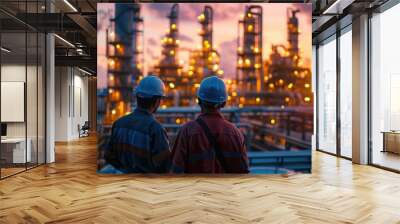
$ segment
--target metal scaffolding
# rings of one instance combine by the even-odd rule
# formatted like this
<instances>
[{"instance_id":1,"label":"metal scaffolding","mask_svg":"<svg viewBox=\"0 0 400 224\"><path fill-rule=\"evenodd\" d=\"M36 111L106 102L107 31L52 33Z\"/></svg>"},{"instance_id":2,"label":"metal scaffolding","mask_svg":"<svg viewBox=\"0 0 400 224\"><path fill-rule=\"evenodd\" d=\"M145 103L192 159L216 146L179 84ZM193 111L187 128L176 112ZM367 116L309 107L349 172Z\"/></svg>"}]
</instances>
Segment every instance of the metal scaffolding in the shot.
<instances>
[{"instance_id":1,"label":"metal scaffolding","mask_svg":"<svg viewBox=\"0 0 400 224\"><path fill-rule=\"evenodd\" d=\"M202 42L201 43L197 50L191 52L190 57L190 64L188 73L191 78L198 84L203 78L215 75L221 77L223 76L224 72L219 66L220 60L220 55L213 46L213 10L211 6L205 6L203 12L198 16L198 20L201 26L199 33Z\"/></svg>"},{"instance_id":2,"label":"metal scaffolding","mask_svg":"<svg viewBox=\"0 0 400 224\"><path fill-rule=\"evenodd\" d=\"M108 93L106 103L106 111L104 123L105 125L110 124L118 118L130 112L131 112L134 100L133 91L137 81L142 77L143 58L141 53L143 42L141 42L143 32L141 28L143 21L140 15L140 4L116 4L115 9L115 17L110 20L110 27L106 32L107 43L106 54L108 59L107 74L107 85Z\"/></svg>"},{"instance_id":3,"label":"metal scaffolding","mask_svg":"<svg viewBox=\"0 0 400 224\"><path fill-rule=\"evenodd\" d=\"M175 3L172 7L170 13L166 16L169 20L169 27L166 34L162 39L162 46L161 59L156 68L156 72L165 83L166 85L166 94L167 96L163 101L161 108L165 108L173 106L186 106L193 105L196 91L194 86L195 80L192 79L194 73L189 73L183 70L184 61L178 58L180 49L182 50L179 45L180 44L179 35L179 5Z\"/></svg>"},{"instance_id":4,"label":"metal scaffolding","mask_svg":"<svg viewBox=\"0 0 400 224\"><path fill-rule=\"evenodd\" d=\"M262 46L263 36L262 29L263 31L263 11L261 6L246 6L244 16L238 23L238 39L236 80L239 86L239 91L241 95L246 95L247 93L254 92L261 93L263 90L263 50Z\"/></svg>"},{"instance_id":5,"label":"metal scaffolding","mask_svg":"<svg viewBox=\"0 0 400 224\"><path fill-rule=\"evenodd\" d=\"M298 65L299 59L299 33L300 35L299 28L299 23L296 14L300 12L301 11L297 9L295 10L291 8L287 8L287 27L288 35L287 33L288 38L289 48L288 46L289 56L293 58L294 66Z\"/></svg>"},{"instance_id":6,"label":"metal scaffolding","mask_svg":"<svg viewBox=\"0 0 400 224\"><path fill-rule=\"evenodd\" d=\"M156 68L158 73L160 77L166 84L166 88L167 98L164 103L164 105L169 106L173 105L178 106L179 104L179 92L178 88L182 85L181 81L182 71L182 67L183 61L179 62L178 58L178 54L179 44L180 40L178 39L179 35L178 20L179 8L179 4L174 4L167 18L169 19L169 27L166 34L162 39L162 57L159 64Z\"/></svg>"},{"instance_id":7,"label":"metal scaffolding","mask_svg":"<svg viewBox=\"0 0 400 224\"><path fill-rule=\"evenodd\" d=\"M265 64L267 77L266 75L265 79L269 93L280 93L280 96L269 100L268 105L280 105L283 107L297 105L312 105L311 76L311 72L309 68L303 66L303 64L299 47L299 22L296 14L301 11L297 9L287 8L287 46L283 45L272 45L269 59Z\"/></svg>"}]
</instances>

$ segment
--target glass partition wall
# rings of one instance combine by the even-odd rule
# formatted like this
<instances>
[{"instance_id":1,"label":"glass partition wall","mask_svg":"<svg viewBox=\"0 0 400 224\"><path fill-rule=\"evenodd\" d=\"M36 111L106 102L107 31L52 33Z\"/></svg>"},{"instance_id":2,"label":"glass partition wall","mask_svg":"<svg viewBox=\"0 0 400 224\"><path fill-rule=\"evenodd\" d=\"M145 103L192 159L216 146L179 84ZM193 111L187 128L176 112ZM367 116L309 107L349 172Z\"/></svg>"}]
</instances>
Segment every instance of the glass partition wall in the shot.
<instances>
[{"instance_id":1,"label":"glass partition wall","mask_svg":"<svg viewBox=\"0 0 400 224\"><path fill-rule=\"evenodd\" d=\"M393 27L398 27L398 21L400 21L400 3L381 13L375 14L371 19L371 52L371 71L370 86L371 90L370 99L370 138L371 142L370 155L370 162L375 165L393 170L400 171L400 102L399 98L400 92L400 65L398 57L400 50L400 45L398 41L400 38L400 33Z\"/></svg>"},{"instance_id":2,"label":"glass partition wall","mask_svg":"<svg viewBox=\"0 0 400 224\"><path fill-rule=\"evenodd\" d=\"M340 155L348 158L352 158L352 38L351 25L341 31L340 41L339 58L340 78L339 97L340 105L339 109L340 113Z\"/></svg>"},{"instance_id":3,"label":"glass partition wall","mask_svg":"<svg viewBox=\"0 0 400 224\"><path fill-rule=\"evenodd\" d=\"M336 69L336 36L332 36L320 44L317 51L318 69L317 73L318 87L318 122L317 145L318 149L324 151L335 154L337 146L337 139L336 135L337 131L336 126L336 76L337 78Z\"/></svg>"},{"instance_id":4,"label":"glass partition wall","mask_svg":"<svg viewBox=\"0 0 400 224\"><path fill-rule=\"evenodd\" d=\"M352 157L352 69L352 39L351 24L317 45L316 51L317 95L316 115L317 113L317 142L316 146L317 150L340 156L349 159Z\"/></svg>"},{"instance_id":5,"label":"glass partition wall","mask_svg":"<svg viewBox=\"0 0 400 224\"><path fill-rule=\"evenodd\" d=\"M1 92L0 103L1 138L0 151L0 179L4 178L37 166L41 164L45 163L45 71L44 67L45 63L45 35L2 10L0 13L0 69ZM17 4L19 11L34 13L42 9L39 5L40 1L31 2L21 1ZM17 13L16 17L25 14Z\"/></svg>"},{"instance_id":6,"label":"glass partition wall","mask_svg":"<svg viewBox=\"0 0 400 224\"><path fill-rule=\"evenodd\" d=\"M400 4L393 4L389 3L377 9L370 18L369 35L369 101L369 159L368 163L376 166L394 171L400 172L400 101L398 97L400 93L400 65L398 61L400 32L395 28L400 20ZM317 100L317 149L326 152L350 159L352 158L352 59L352 29L351 25L336 33L335 37L329 38L318 45L316 50L317 56ZM337 85L336 89L330 85Z\"/></svg>"}]
</instances>

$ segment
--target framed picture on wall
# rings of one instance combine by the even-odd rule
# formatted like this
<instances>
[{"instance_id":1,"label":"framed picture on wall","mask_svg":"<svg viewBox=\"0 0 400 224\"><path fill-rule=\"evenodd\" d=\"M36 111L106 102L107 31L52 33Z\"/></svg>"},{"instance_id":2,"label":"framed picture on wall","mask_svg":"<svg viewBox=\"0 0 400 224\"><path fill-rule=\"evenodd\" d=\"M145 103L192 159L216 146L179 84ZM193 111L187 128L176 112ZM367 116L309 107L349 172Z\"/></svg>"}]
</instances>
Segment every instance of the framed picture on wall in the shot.
<instances>
[{"instance_id":1,"label":"framed picture on wall","mask_svg":"<svg viewBox=\"0 0 400 224\"><path fill-rule=\"evenodd\" d=\"M237 173L266 174L311 173L311 138L313 131L313 95L311 85L311 4L295 3L274 4L270 3L198 3L98 3L97 63L98 105L97 121L98 127L98 173L153 173L176 174L201 173L214 174Z\"/></svg>"}]
</instances>

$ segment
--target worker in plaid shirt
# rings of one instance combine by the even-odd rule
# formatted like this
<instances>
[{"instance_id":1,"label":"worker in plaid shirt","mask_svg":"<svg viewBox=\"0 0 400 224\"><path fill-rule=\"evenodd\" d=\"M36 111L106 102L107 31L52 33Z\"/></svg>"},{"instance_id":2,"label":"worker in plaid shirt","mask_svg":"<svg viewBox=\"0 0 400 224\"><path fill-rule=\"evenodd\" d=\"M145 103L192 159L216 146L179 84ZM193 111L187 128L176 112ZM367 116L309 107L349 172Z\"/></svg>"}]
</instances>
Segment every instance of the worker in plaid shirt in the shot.
<instances>
[{"instance_id":1,"label":"worker in plaid shirt","mask_svg":"<svg viewBox=\"0 0 400 224\"><path fill-rule=\"evenodd\" d=\"M219 110L225 105L227 97L226 88L224 82L216 76L212 76L203 80L198 91L198 99L201 110L201 114L195 121L191 121L185 124L180 130L174 144L172 151L172 160L171 173L249 173L248 159L243 136L239 129L225 119Z\"/></svg>"}]
</instances>

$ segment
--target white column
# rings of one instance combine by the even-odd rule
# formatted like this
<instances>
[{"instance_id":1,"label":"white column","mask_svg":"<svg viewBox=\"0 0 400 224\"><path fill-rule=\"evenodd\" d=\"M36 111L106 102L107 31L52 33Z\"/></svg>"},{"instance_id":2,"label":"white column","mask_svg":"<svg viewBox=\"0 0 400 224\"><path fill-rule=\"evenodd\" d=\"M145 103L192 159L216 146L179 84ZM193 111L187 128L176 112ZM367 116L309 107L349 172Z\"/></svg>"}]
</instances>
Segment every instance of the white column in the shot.
<instances>
[{"instance_id":1,"label":"white column","mask_svg":"<svg viewBox=\"0 0 400 224\"><path fill-rule=\"evenodd\" d=\"M55 45L54 34L50 33L46 35L46 163L50 163L55 162L55 147L54 143L55 129ZM46 1L47 12L54 12L54 7L51 1Z\"/></svg>"},{"instance_id":2,"label":"white column","mask_svg":"<svg viewBox=\"0 0 400 224\"><path fill-rule=\"evenodd\" d=\"M368 15L365 14L353 19L352 28L352 69L353 76L352 79L352 92L353 96L352 105L352 159L354 163L361 164L368 164Z\"/></svg>"},{"instance_id":3,"label":"white column","mask_svg":"<svg viewBox=\"0 0 400 224\"><path fill-rule=\"evenodd\" d=\"M54 41L54 34L47 34L46 39L46 59L47 63L46 72L46 87L47 85L46 94L47 100L46 115L47 115L46 120L46 141L47 145L46 152L46 163L51 163L55 161L55 148L54 144L55 126L55 69L54 71L55 65L55 57L54 50L55 46Z\"/></svg>"},{"instance_id":4,"label":"white column","mask_svg":"<svg viewBox=\"0 0 400 224\"><path fill-rule=\"evenodd\" d=\"M71 104L72 97L71 96L71 87L72 80L71 82L72 76L71 67L56 67L55 70L56 74L55 81L55 115L55 141L67 141L71 140L71 115L72 111Z\"/></svg>"}]
</instances>

